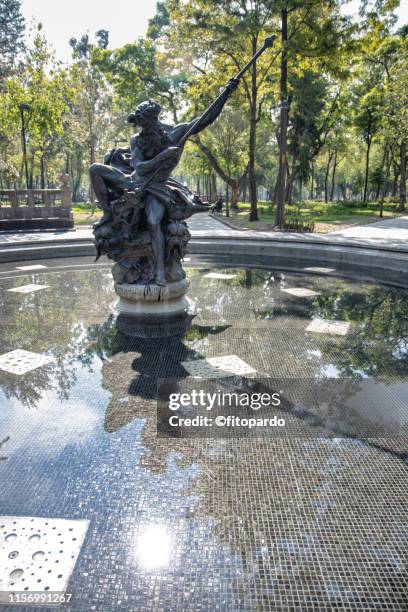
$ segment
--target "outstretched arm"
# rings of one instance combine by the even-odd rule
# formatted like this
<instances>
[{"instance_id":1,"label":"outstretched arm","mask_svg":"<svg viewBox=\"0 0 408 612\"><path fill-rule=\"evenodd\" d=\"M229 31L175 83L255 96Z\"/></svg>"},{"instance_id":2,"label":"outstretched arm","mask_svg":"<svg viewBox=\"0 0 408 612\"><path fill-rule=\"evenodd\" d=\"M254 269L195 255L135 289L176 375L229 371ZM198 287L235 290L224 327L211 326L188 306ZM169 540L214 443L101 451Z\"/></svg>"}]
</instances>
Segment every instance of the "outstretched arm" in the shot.
<instances>
[{"instance_id":1,"label":"outstretched arm","mask_svg":"<svg viewBox=\"0 0 408 612\"><path fill-rule=\"evenodd\" d=\"M191 135L197 134L213 123L219 116L227 100L238 85L238 81L235 79L231 79L228 83L226 87L217 100L216 104L211 109L205 117L201 116L193 120L192 122L180 124L174 127L172 131L172 137L173 141L179 143L188 132L193 128Z\"/></svg>"},{"instance_id":2,"label":"outstretched arm","mask_svg":"<svg viewBox=\"0 0 408 612\"><path fill-rule=\"evenodd\" d=\"M161 168L162 169L172 168L173 166L177 165L177 163L180 158L181 150L177 147L168 147L160 153L150 160L137 163L135 167L138 175L142 177Z\"/></svg>"}]
</instances>

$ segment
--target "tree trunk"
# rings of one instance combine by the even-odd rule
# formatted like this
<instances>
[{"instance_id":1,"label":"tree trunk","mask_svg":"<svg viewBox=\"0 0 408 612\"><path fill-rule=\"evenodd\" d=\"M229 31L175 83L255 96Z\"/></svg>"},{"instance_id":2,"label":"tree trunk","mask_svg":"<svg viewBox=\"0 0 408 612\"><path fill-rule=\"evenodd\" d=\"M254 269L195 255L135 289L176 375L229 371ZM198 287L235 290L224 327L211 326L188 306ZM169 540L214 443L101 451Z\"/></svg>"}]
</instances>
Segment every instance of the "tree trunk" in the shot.
<instances>
[{"instance_id":1,"label":"tree trunk","mask_svg":"<svg viewBox=\"0 0 408 612\"><path fill-rule=\"evenodd\" d=\"M311 166L311 183L310 198L312 202L314 198L314 163L312 159Z\"/></svg>"},{"instance_id":2,"label":"tree trunk","mask_svg":"<svg viewBox=\"0 0 408 612\"><path fill-rule=\"evenodd\" d=\"M211 191L210 195L210 199L213 203L217 198L217 193L216 176L214 172L212 172L210 176L210 187Z\"/></svg>"},{"instance_id":3,"label":"tree trunk","mask_svg":"<svg viewBox=\"0 0 408 612\"><path fill-rule=\"evenodd\" d=\"M406 143L407 142L403 141L400 146L400 179L399 200L399 204L398 211L402 213L405 209L406 201Z\"/></svg>"},{"instance_id":4,"label":"tree trunk","mask_svg":"<svg viewBox=\"0 0 408 612\"><path fill-rule=\"evenodd\" d=\"M288 12L287 8L282 8L281 13L281 42L282 46L281 61L280 90L280 100L281 104L280 117L279 148L279 166L277 184L277 197L276 224L282 230L284 226L285 192L285 186L287 166L287 138L288 116L287 81L287 52L286 47L288 36Z\"/></svg>"},{"instance_id":5,"label":"tree trunk","mask_svg":"<svg viewBox=\"0 0 408 612\"><path fill-rule=\"evenodd\" d=\"M398 188L399 177L400 173L400 169L396 163L394 161L393 166L394 176L393 181L393 185L392 190L391 197L395 198L397 196Z\"/></svg>"},{"instance_id":6,"label":"tree trunk","mask_svg":"<svg viewBox=\"0 0 408 612\"><path fill-rule=\"evenodd\" d=\"M387 154L388 150L386 145L385 145L381 163L381 167L379 179L377 182L377 184L375 196L375 201L378 201L382 185L381 186L384 168L387 158Z\"/></svg>"},{"instance_id":7,"label":"tree trunk","mask_svg":"<svg viewBox=\"0 0 408 612\"><path fill-rule=\"evenodd\" d=\"M293 176L289 176L287 181L285 193L285 202L289 205L293 204L292 203L293 197L293 190L294 182L295 178Z\"/></svg>"},{"instance_id":8,"label":"tree trunk","mask_svg":"<svg viewBox=\"0 0 408 612\"><path fill-rule=\"evenodd\" d=\"M296 158L293 154L290 171L287 168L287 176L285 196L285 202L290 205L292 204L293 187L297 173L296 164Z\"/></svg>"},{"instance_id":9,"label":"tree trunk","mask_svg":"<svg viewBox=\"0 0 408 612\"><path fill-rule=\"evenodd\" d=\"M44 157L44 153L45 152L41 151L40 162L40 183L41 189L45 189L45 170Z\"/></svg>"},{"instance_id":10,"label":"tree trunk","mask_svg":"<svg viewBox=\"0 0 408 612\"><path fill-rule=\"evenodd\" d=\"M273 199L272 197L273 206L277 206L278 202L279 181L279 176L277 176L274 187L273 192Z\"/></svg>"},{"instance_id":11,"label":"tree trunk","mask_svg":"<svg viewBox=\"0 0 408 612\"><path fill-rule=\"evenodd\" d=\"M385 154L385 156L386 172L382 190L380 205L380 211L379 215L381 218L383 217L384 201L385 196L390 172L391 162L391 157L390 153L386 147Z\"/></svg>"},{"instance_id":12,"label":"tree trunk","mask_svg":"<svg viewBox=\"0 0 408 612\"><path fill-rule=\"evenodd\" d=\"M231 190L231 209L235 211L238 210L238 202L240 189L239 186L238 181L235 181L230 184Z\"/></svg>"},{"instance_id":13,"label":"tree trunk","mask_svg":"<svg viewBox=\"0 0 408 612\"><path fill-rule=\"evenodd\" d=\"M94 162L95 164L95 148L93 136L91 135L90 156L90 164L91 166ZM95 202L95 196L92 184L90 184L89 191L90 200L92 204L93 206Z\"/></svg>"},{"instance_id":14,"label":"tree trunk","mask_svg":"<svg viewBox=\"0 0 408 612\"><path fill-rule=\"evenodd\" d=\"M192 140L206 156L208 160L215 172L231 189L232 194L231 197L231 209L238 210L238 199L240 191L240 185L245 180L247 169L239 180L231 176L228 169L228 173L224 171L214 153L197 137ZM199 192L199 184L198 186L198 194Z\"/></svg>"},{"instance_id":15,"label":"tree trunk","mask_svg":"<svg viewBox=\"0 0 408 612\"><path fill-rule=\"evenodd\" d=\"M257 189L255 168L256 146L257 111L257 73L256 62L254 62L251 71L251 93L250 116L249 156L248 171L248 180L250 203L250 211L249 220L250 222L259 220L257 207ZM252 53L255 54L257 50L257 37L252 37Z\"/></svg>"},{"instance_id":16,"label":"tree trunk","mask_svg":"<svg viewBox=\"0 0 408 612\"><path fill-rule=\"evenodd\" d=\"M363 201L366 202L367 200L368 185L369 167L370 156L371 142L371 137L368 137L367 142L366 158L365 171L365 179L364 186Z\"/></svg>"},{"instance_id":17,"label":"tree trunk","mask_svg":"<svg viewBox=\"0 0 408 612\"><path fill-rule=\"evenodd\" d=\"M333 201L334 197L335 183L335 177L337 165L337 150L334 155L334 157L332 173L331 190L330 195L330 201Z\"/></svg>"},{"instance_id":18,"label":"tree trunk","mask_svg":"<svg viewBox=\"0 0 408 612\"><path fill-rule=\"evenodd\" d=\"M333 157L333 153L330 153L328 159L327 166L326 164L325 178L324 185L325 203L329 202L328 201L328 180L330 168L331 161Z\"/></svg>"}]
</instances>

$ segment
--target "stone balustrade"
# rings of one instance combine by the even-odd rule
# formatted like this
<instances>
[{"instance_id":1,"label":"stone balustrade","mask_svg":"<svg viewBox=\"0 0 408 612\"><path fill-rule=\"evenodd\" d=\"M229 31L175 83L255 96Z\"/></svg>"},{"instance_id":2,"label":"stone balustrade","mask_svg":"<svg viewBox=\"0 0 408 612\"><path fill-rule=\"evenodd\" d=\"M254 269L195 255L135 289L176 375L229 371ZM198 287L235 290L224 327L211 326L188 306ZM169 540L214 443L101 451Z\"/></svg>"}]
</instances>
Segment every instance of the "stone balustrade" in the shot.
<instances>
[{"instance_id":1,"label":"stone balustrade","mask_svg":"<svg viewBox=\"0 0 408 612\"><path fill-rule=\"evenodd\" d=\"M73 224L71 190L68 184L69 175L61 175L61 187L57 189L35 189L27 190L23 189L13 190L8 189L0 190L0 230L37 229L73 228Z\"/></svg>"}]
</instances>

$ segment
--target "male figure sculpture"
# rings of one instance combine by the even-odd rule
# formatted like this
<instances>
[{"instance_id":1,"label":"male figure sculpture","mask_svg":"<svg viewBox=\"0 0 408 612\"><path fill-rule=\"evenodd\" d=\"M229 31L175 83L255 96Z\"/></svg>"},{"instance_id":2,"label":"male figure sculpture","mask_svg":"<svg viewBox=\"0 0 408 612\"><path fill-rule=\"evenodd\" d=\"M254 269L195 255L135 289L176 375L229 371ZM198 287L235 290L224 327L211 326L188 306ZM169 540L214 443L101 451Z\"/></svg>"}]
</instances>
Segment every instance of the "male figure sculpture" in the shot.
<instances>
[{"instance_id":1,"label":"male figure sculpture","mask_svg":"<svg viewBox=\"0 0 408 612\"><path fill-rule=\"evenodd\" d=\"M139 132L131 137L129 149L114 149L105 159L105 164L94 163L90 168L90 174L92 185L100 206L104 213L94 230L95 236L106 245L109 234L104 225L115 228L115 201L131 193L135 202L139 201L139 212L133 220L144 214L145 225L150 236L155 268L154 280L157 285L166 285L167 279L165 270L166 244L162 224L166 216L170 219L183 219L196 212L201 212L209 208L183 186L169 178L178 163L185 143L185 136L197 134L215 121L220 114L228 98L238 85L237 79L231 79L217 100L203 116L190 122L172 126L166 125L159 120L161 108L157 103L150 101L142 102L129 117L127 121L139 128ZM180 213L180 205L184 201L185 211Z\"/></svg>"}]
</instances>

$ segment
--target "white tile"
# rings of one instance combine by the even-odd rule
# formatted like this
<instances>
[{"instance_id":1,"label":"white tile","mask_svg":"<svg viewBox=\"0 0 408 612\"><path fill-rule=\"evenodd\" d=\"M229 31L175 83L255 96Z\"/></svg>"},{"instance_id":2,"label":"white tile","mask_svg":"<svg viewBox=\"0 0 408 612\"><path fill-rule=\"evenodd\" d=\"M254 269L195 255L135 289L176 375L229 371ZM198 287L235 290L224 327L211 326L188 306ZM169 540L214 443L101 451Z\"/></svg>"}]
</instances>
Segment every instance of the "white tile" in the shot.
<instances>
[{"instance_id":1,"label":"white tile","mask_svg":"<svg viewBox=\"0 0 408 612\"><path fill-rule=\"evenodd\" d=\"M305 267L304 270L307 271L325 274L331 273L336 271L334 270L336 269L324 267Z\"/></svg>"},{"instance_id":2,"label":"white tile","mask_svg":"<svg viewBox=\"0 0 408 612\"><path fill-rule=\"evenodd\" d=\"M333 334L338 335L346 335L348 332L350 327L350 323L345 321L329 320L319 319L315 319L306 327L306 331L317 333Z\"/></svg>"},{"instance_id":3,"label":"white tile","mask_svg":"<svg viewBox=\"0 0 408 612\"><path fill-rule=\"evenodd\" d=\"M68 520L64 519L12 516L0 516L0 603L9 603L9 593L39 592L65 592L71 575L80 552L89 524L89 520Z\"/></svg>"},{"instance_id":4,"label":"white tile","mask_svg":"<svg viewBox=\"0 0 408 612\"><path fill-rule=\"evenodd\" d=\"M16 269L21 270L27 271L34 270L44 269L48 267L47 266L38 264L40 265L17 266Z\"/></svg>"},{"instance_id":5,"label":"white tile","mask_svg":"<svg viewBox=\"0 0 408 612\"><path fill-rule=\"evenodd\" d=\"M183 257L183 262L187 262L191 261L191 258L189 257L185 257L184 259Z\"/></svg>"},{"instance_id":6,"label":"white tile","mask_svg":"<svg viewBox=\"0 0 408 612\"><path fill-rule=\"evenodd\" d=\"M220 280L229 280L234 278L238 275L236 274L228 274L212 272L204 275L203 274L203 278L217 279Z\"/></svg>"},{"instance_id":7,"label":"white tile","mask_svg":"<svg viewBox=\"0 0 408 612\"><path fill-rule=\"evenodd\" d=\"M192 377L208 379L213 378L219 378L234 375L243 375L253 373L257 371L235 355L230 355L228 356L216 357L205 359L182 362L182 365Z\"/></svg>"},{"instance_id":8,"label":"white tile","mask_svg":"<svg viewBox=\"0 0 408 612\"><path fill-rule=\"evenodd\" d=\"M35 353L19 349L12 351L4 354L0 356L0 369L13 374L22 375L30 371L54 361L54 358L47 355Z\"/></svg>"},{"instance_id":9,"label":"white tile","mask_svg":"<svg viewBox=\"0 0 408 612\"><path fill-rule=\"evenodd\" d=\"M189 305L188 308L188 314L193 315L197 313L198 309L198 300L194 298L189 298L191 297L187 296L187 300Z\"/></svg>"},{"instance_id":10,"label":"white tile","mask_svg":"<svg viewBox=\"0 0 408 612\"><path fill-rule=\"evenodd\" d=\"M314 296L319 295L319 293L315 291L306 288L300 287L296 287L294 288L290 288L282 289L282 291L291 295L298 297L310 297Z\"/></svg>"},{"instance_id":11,"label":"white tile","mask_svg":"<svg viewBox=\"0 0 408 612\"><path fill-rule=\"evenodd\" d=\"M48 288L49 286L42 285L38 284L37 285L33 284L29 284L7 290L10 292L22 293L26 294L41 290L42 289Z\"/></svg>"}]
</instances>

